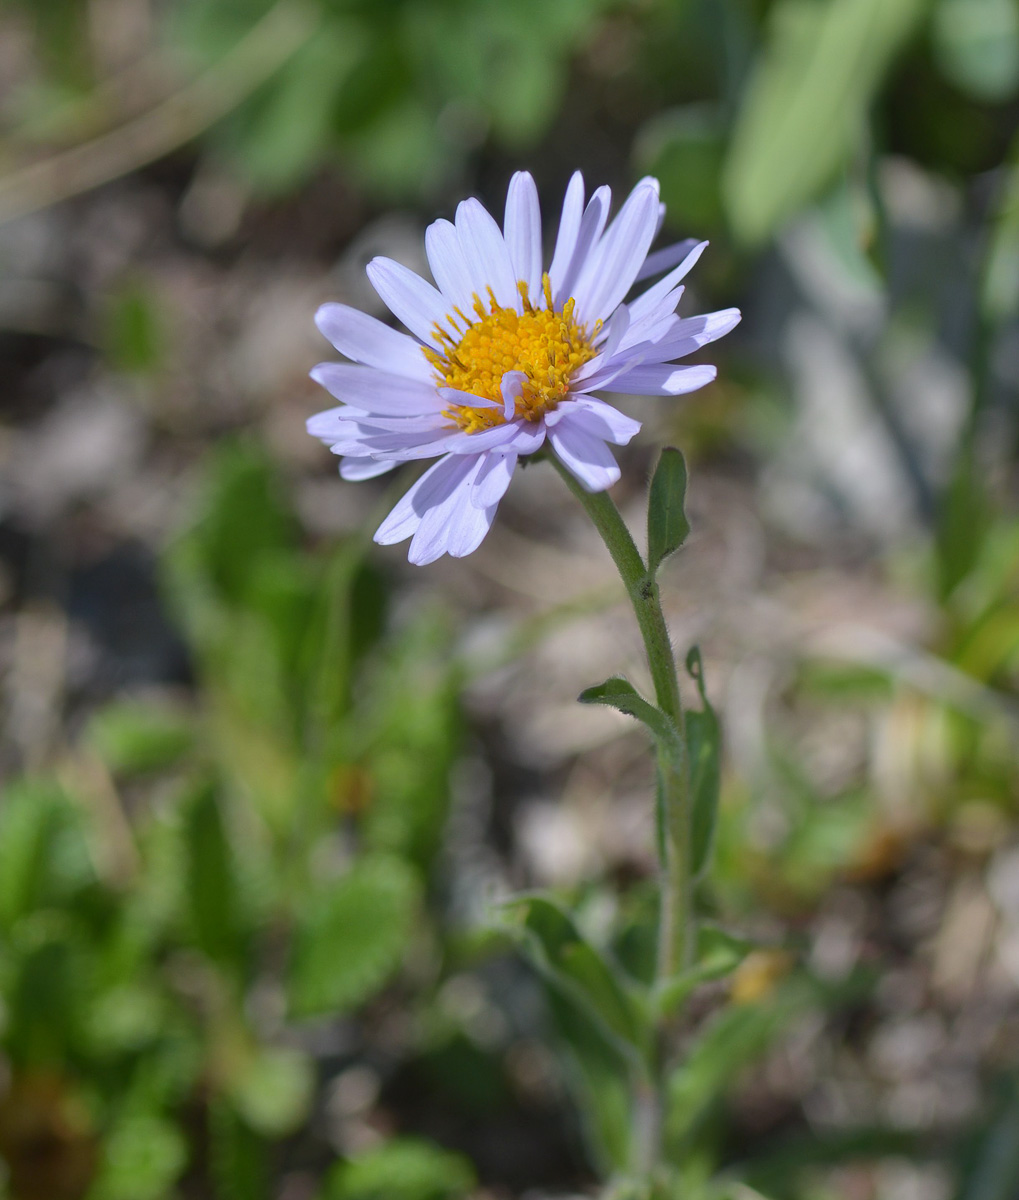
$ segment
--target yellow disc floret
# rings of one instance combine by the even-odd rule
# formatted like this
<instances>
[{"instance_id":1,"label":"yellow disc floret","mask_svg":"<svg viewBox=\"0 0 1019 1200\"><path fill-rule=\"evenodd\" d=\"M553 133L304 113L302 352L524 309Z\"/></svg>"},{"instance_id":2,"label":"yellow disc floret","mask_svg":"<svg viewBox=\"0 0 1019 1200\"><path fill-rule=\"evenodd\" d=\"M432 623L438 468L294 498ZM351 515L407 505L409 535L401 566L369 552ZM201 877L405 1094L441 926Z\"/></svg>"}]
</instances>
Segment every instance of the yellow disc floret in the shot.
<instances>
[{"instance_id":1,"label":"yellow disc floret","mask_svg":"<svg viewBox=\"0 0 1019 1200\"><path fill-rule=\"evenodd\" d=\"M453 334L436 325L436 335L442 350L423 349L435 369L439 386L448 387L493 401L498 407L455 407L445 414L465 432L474 433L506 422L500 384L506 371L520 371L525 377L516 404L515 417L537 422L545 412L552 410L568 393L573 372L597 353L585 327L573 321L575 302L571 297L558 312L553 306L548 274L542 279L546 308L537 308L529 301L527 285L522 281L518 284L523 303L523 312L498 305L490 288L487 307L475 296L473 321L458 308L447 318Z\"/></svg>"}]
</instances>

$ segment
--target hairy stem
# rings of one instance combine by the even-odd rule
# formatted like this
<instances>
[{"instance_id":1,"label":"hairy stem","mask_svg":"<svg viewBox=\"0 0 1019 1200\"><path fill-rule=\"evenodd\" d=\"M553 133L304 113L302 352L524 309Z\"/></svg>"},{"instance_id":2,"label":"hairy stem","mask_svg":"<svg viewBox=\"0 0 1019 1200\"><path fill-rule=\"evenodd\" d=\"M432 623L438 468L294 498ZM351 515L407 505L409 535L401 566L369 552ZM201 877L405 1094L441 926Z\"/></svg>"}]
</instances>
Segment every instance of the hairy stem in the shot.
<instances>
[{"instance_id":1,"label":"hairy stem","mask_svg":"<svg viewBox=\"0 0 1019 1200\"><path fill-rule=\"evenodd\" d=\"M607 492L589 493L554 455L548 457L574 496L580 501L600 534L620 574L632 605L645 647L658 707L684 732L684 722L675 661L661 605L658 586L650 574L617 507ZM659 752L658 761L662 831L662 904L659 939L658 978L660 983L692 962L695 951L695 937L690 859L690 805L688 764L677 773Z\"/></svg>"}]
</instances>

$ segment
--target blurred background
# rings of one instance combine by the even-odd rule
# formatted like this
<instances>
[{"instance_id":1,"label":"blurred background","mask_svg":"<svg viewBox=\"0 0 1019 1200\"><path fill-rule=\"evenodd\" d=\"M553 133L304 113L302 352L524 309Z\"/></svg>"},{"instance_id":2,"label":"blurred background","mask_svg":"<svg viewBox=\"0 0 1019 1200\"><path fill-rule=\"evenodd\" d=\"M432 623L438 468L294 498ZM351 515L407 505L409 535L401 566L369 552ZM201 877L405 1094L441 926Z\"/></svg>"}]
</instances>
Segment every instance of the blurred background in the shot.
<instances>
[{"instance_id":1,"label":"blurred background","mask_svg":"<svg viewBox=\"0 0 1019 1200\"><path fill-rule=\"evenodd\" d=\"M536 980L486 920L492 900L521 888L550 885L579 905L591 930L641 931L653 870L647 753L641 731L615 712L576 706L580 689L620 671L642 683L641 648L604 549L547 465L519 472L490 537L472 557L417 570L369 536L408 478L346 485L303 421L328 403L306 372L332 352L311 323L317 304L337 299L381 313L362 268L378 252L424 270L423 227L473 194L499 215L511 171L531 169L551 228L571 171L624 192L644 172L660 177L671 237L710 237L680 311L742 306L745 322L710 354L719 382L688 398L629 402L645 429L625 452L616 499L639 529L648 472L663 442L687 453L693 535L661 580L676 645L699 643L727 739L716 875L701 898L709 914L764 947L699 999L668 1130L691 1197L782 1200L1017 1200L1019 1189L1019 523L1015 509L1019 348L1019 3L1009 0L6 0L0 20L0 1190L5 1200L441 1200L593 1194L598 1175Z\"/></svg>"}]
</instances>

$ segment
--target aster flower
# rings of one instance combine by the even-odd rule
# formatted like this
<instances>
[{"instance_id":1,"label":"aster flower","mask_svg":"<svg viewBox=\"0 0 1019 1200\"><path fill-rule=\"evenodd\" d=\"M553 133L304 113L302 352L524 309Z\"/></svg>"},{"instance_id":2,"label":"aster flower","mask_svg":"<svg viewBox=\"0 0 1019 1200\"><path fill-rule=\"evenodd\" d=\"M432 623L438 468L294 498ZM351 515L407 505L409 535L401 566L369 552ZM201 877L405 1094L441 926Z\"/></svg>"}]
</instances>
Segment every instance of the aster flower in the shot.
<instances>
[{"instance_id":1,"label":"aster flower","mask_svg":"<svg viewBox=\"0 0 1019 1200\"><path fill-rule=\"evenodd\" d=\"M682 319L676 313L684 279L708 243L689 240L648 254L665 216L656 179L641 180L609 223L610 189L600 186L587 202L581 173L574 173L566 192L551 264L543 271L541 221L537 191L530 173L518 172L509 184L503 230L476 198L459 204L454 223L439 219L426 230L425 248L436 286L389 258L377 257L366 267L370 282L407 334L344 304L326 303L316 314L317 327L351 363L321 363L310 374L342 404L309 419L308 430L341 456L340 473L347 480L371 479L408 460L438 458L397 504L375 533L375 542L390 544L411 538L409 561L424 565L446 553L459 558L475 550L488 532L519 458L537 452L545 443L591 493L609 488L621 475L609 445L625 445L641 425L591 393L602 391L643 395L681 395L715 379L715 367L674 362L728 332L741 318L736 308ZM659 280L625 304L634 283L657 276Z\"/></svg>"}]
</instances>

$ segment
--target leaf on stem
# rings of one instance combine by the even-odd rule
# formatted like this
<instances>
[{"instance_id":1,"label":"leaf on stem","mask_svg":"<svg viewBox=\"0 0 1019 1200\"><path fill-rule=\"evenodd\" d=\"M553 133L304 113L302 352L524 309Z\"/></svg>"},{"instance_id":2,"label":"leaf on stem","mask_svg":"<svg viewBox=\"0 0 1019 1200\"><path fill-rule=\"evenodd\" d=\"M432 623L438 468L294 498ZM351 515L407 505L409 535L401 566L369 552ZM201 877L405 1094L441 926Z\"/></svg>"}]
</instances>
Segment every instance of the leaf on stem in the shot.
<instances>
[{"instance_id":1,"label":"leaf on stem","mask_svg":"<svg viewBox=\"0 0 1019 1200\"><path fill-rule=\"evenodd\" d=\"M633 1049L641 1050L647 1042L643 1014L622 977L622 971L589 942L578 929L571 915L551 899L538 895L530 895L510 902L505 909L517 918L515 929L527 958L550 986L572 1005L585 1011L610 1038L628 1053Z\"/></svg>"},{"instance_id":2,"label":"leaf on stem","mask_svg":"<svg viewBox=\"0 0 1019 1200\"><path fill-rule=\"evenodd\" d=\"M702 662L699 647L694 646L688 654L686 662L687 670L696 682L703 706L701 711L691 710L686 713L685 722L686 741L690 764L691 810L691 867L695 877L701 876L708 867L714 843L720 791L720 766L721 732L718 718L705 693Z\"/></svg>"},{"instance_id":3,"label":"leaf on stem","mask_svg":"<svg viewBox=\"0 0 1019 1200\"><path fill-rule=\"evenodd\" d=\"M698 935L698 959L694 966L665 980L657 990L656 1001L656 1012L663 1018L676 1012L691 993L702 984L724 978L738 968L752 948L751 942L713 926L701 926Z\"/></svg>"},{"instance_id":4,"label":"leaf on stem","mask_svg":"<svg viewBox=\"0 0 1019 1200\"><path fill-rule=\"evenodd\" d=\"M603 683L586 689L578 698L581 703L607 705L639 720L648 728L660 748L667 756L673 768L678 770L683 761L684 751L681 737L674 723L663 711L644 699L628 681L619 677L611 677Z\"/></svg>"},{"instance_id":5,"label":"leaf on stem","mask_svg":"<svg viewBox=\"0 0 1019 1200\"><path fill-rule=\"evenodd\" d=\"M684 508L687 483L687 469L682 453L676 448L666 447L662 452L650 484L648 511L648 573L653 577L664 559L680 548L691 530Z\"/></svg>"}]
</instances>

